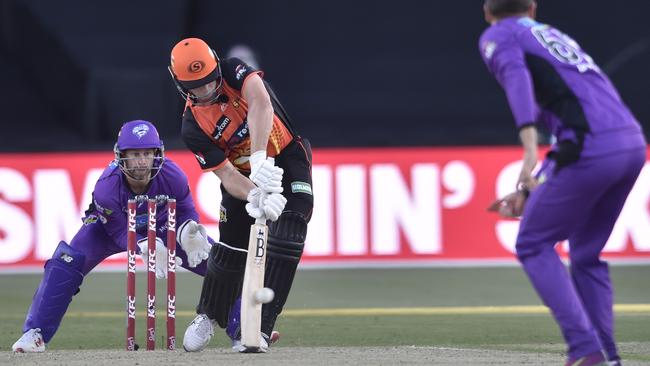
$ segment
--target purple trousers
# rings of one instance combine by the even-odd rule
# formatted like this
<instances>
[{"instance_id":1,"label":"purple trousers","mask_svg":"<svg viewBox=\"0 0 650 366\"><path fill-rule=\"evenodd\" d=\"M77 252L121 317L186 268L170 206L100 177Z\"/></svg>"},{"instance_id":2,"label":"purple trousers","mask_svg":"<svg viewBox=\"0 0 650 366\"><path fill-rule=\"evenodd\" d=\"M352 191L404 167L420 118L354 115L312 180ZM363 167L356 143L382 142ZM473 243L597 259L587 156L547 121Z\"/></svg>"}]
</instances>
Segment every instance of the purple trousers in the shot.
<instances>
[{"instance_id":1,"label":"purple trousers","mask_svg":"<svg viewBox=\"0 0 650 366\"><path fill-rule=\"evenodd\" d=\"M517 256L539 296L550 309L561 330L567 344L569 357L575 359L605 349L609 360L618 359L613 330L613 293L607 263L600 260L599 256L608 239L626 200L645 162L646 149L637 149L600 157L582 159L547 175L547 180L531 193L524 210L516 244ZM557 243L567 239L570 246L570 273L568 273L554 248Z\"/></svg>"},{"instance_id":2,"label":"purple trousers","mask_svg":"<svg viewBox=\"0 0 650 366\"><path fill-rule=\"evenodd\" d=\"M32 300L23 328L23 332L33 328L41 328L44 341L49 342L56 332L72 298L82 280L77 274L78 280L72 280L76 277L69 272L60 270L49 272L46 265L46 272ZM80 270L82 277L86 275L102 261L111 255L127 250L119 246L107 235L101 223L97 221L83 226L69 243L75 252L82 254L86 258ZM177 256L183 259L182 267L202 276L206 274L206 260L194 268L189 268L186 254L177 242ZM160 238L166 243L166 237Z\"/></svg>"},{"instance_id":3,"label":"purple trousers","mask_svg":"<svg viewBox=\"0 0 650 366\"><path fill-rule=\"evenodd\" d=\"M86 258L83 271L84 276L105 259L114 254L125 252L127 249L117 245L106 233L100 221L95 223L82 226L81 228L71 241L70 246L76 250L82 252ZM199 275L204 276L206 271L206 261L194 268L189 268L186 253L177 242L177 257L181 258L183 262L182 267L191 271ZM158 235L166 245L166 234L161 236L160 233Z\"/></svg>"}]
</instances>

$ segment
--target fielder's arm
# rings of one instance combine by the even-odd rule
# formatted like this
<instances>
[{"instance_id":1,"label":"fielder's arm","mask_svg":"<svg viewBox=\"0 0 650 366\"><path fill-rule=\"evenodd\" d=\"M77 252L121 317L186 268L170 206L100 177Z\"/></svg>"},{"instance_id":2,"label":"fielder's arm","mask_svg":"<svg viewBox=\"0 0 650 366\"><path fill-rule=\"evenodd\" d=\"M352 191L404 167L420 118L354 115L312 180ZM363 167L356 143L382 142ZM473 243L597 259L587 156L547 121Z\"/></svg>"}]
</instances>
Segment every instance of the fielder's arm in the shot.
<instances>
[{"instance_id":1,"label":"fielder's arm","mask_svg":"<svg viewBox=\"0 0 650 366\"><path fill-rule=\"evenodd\" d=\"M520 129L519 135L524 151L522 168L519 177L517 185L517 190L523 190L530 191L536 187L536 179L533 177L532 172L537 163L538 149L538 143L537 145L538 137L536 127L533 125L529 125Z\"/></svg>"}]
</instances>

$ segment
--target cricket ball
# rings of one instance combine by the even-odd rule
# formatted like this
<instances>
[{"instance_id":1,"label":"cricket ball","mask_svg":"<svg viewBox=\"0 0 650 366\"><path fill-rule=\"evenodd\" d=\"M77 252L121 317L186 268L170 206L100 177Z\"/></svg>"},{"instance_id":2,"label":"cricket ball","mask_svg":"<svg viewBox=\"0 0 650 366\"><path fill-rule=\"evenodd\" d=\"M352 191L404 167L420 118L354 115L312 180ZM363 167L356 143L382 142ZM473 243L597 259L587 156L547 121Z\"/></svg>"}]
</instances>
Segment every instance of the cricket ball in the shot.
<instances>
[{"instance_id":1,"label":"cricket ball","mask_svg":"<svg viewBox=\"0 0 650 366\"><path fill-rule=\"evenodd\" d=\"M265 287L260 289L255 292L255 300L259 303L265 304L270 302L273 300L274 296L274 291L271 289Z\"/></svg>"}]
</instances>

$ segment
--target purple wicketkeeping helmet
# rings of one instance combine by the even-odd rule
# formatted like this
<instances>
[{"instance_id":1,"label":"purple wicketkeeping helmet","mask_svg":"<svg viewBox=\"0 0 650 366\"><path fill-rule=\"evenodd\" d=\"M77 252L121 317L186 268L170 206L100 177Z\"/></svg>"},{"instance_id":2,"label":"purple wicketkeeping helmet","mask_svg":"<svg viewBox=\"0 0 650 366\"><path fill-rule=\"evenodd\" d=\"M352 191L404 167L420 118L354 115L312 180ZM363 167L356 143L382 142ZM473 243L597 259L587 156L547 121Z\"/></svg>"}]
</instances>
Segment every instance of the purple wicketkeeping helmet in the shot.
<instances>
[{"instance_id":1,"label":"purple wicketkeeping helmet","mask_svg":"<svg viewBox=\"0 0 650 366\"><path fill-rule=\"evenodd\" d=\"M119 132L117 141L114 147L115 159L121 171L130 177L136 179L130 173L125 163L128 159L122 156L125 150L136 149L155 149L155 155L150 179L152 179L159 173L164 161L164 146L163 142L160 138L157 130L154 125L150 122L142 120L135 120L124 123Z\"/></svg>"}]
</instances>

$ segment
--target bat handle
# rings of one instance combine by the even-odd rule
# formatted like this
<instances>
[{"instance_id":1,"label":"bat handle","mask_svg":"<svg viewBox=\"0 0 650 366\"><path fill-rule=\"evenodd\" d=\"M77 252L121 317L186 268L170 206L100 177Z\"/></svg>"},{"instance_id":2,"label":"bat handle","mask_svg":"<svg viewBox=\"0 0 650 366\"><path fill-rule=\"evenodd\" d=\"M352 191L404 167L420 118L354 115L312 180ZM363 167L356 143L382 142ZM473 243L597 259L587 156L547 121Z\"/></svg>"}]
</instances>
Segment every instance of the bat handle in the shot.
<instances>
[{"instance_id":1,"label":"bat handle","mask_svg":"<svg viewBox=\"0 0 650 366\"><path fill-rule=\"evenodd\" d=\"M263 216L264 217L255 220L255 223L258 224L266 224L267 219ZM268 194L268 193L262 190L261 191L260 198L260 202L263 202ZM275 159L272 157L268 157L267 160L271 162L273 164L275 164Z\"/></svg>"},{"instance_id":2,"label":"bat handle","mask_svg":"<svg viewBox=\"0 0 650 366\"><path fill-rule=\"evenodd\" d=\"M265 216L261 216L263 217L257 218L255 219L255 223L258 224L263 224L265 225L267 220ZM267 193L262 190L261 189L260 196L260 203L261 203L265 200L268 193Z\"/></svg>"}]
</instances>

